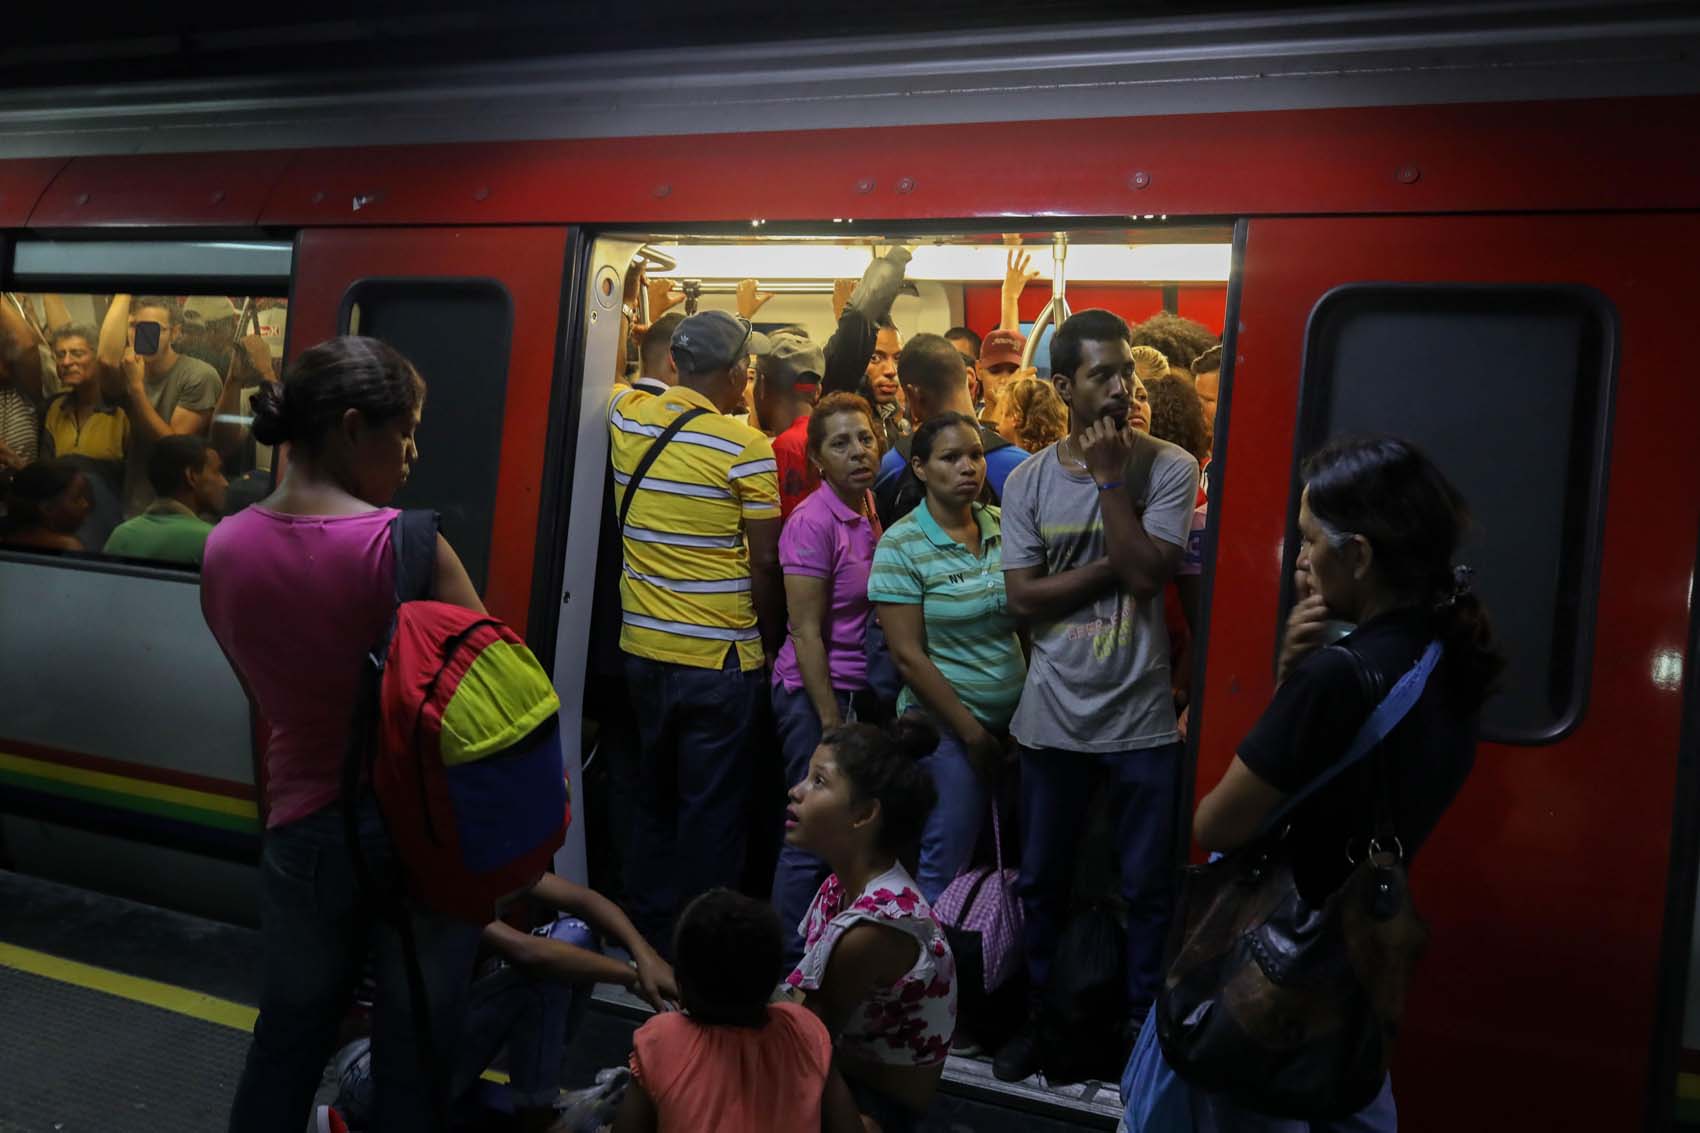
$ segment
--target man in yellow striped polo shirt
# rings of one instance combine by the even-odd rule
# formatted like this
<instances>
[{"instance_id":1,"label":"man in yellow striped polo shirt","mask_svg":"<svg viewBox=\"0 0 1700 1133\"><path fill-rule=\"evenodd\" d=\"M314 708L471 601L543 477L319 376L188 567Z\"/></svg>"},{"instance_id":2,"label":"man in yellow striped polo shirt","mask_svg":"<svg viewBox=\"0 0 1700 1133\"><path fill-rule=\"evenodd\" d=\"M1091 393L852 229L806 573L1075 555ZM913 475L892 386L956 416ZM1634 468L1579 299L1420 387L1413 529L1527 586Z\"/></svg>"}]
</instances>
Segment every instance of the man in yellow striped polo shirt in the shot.
<instances>
[{"instance_id":1,"label":"man in yellow striped polo shirt","mask_svg":"<svg viewBox=\"0 0 1700 1133\"><path fill-rule=\"evenodd\" d=\"M766 667L785 635L783 585L777 554L780 514L774 453L764 434L727 416L743 397L750 355L766 352L766 339L733 315L711 310L682 320L670 341L679 382L663 395L619 387L610 400L608 418L615 507L623 513L620 644L640 737L634 829L629 832L628 905L647 940L671 942L673 920L682 905L709 888L738 885L745 849L746 806L753 777L748 733L766 684Z\"/></svg>"}]
</instances>

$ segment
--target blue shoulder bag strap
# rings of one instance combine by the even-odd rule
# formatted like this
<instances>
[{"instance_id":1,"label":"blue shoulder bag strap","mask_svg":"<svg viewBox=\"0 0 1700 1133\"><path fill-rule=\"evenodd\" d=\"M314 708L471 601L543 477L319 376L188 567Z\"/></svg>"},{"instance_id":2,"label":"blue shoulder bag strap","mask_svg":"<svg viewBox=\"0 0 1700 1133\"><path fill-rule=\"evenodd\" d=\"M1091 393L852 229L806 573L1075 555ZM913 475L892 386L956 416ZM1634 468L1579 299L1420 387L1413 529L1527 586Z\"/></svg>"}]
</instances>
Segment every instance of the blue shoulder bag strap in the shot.
<instances>
[{"instance_id":1,"label":"blue shoulder bag strap","mask_svg":"<svg viewBox=\"0 0 1700 1133\"><path fill-rule=\"evenodd\" d=\"M1342 758L1301 789L1290 796L1265 819L1261 833L1266 833L1278 827L1288 814L1317 791L1364 758L1398 725L1420 698L1442 655L1442 645L1436 641L1430 643L1414 666L1406 672L1374 709L1356 734Z\"/></svg>"}]
</instances>

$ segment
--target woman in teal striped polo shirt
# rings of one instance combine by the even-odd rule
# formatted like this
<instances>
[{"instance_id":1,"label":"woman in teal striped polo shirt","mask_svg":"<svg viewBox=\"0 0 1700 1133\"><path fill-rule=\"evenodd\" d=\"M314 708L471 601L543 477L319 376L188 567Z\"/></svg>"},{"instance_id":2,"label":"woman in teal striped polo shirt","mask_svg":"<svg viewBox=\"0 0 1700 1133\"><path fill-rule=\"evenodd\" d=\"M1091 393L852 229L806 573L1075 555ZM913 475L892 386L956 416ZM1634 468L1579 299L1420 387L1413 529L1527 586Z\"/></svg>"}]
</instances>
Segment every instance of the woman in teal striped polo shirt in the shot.
<instances>
[{"instance_id":1,"label":"woman in teal striped polo shirt","mask_svg":"<svg viewBox=\"0 0 1700 1133\"><path fill-rule=\"evenodd\" d=\"M940 746L927 760L940 799L924 829L916 880L924 899L932 903L971 857L991 796L990 787L1004 758L1008 727L1025 679L1025 660L1004 593L999 509L977 502L985 477L985 455L976 423L963 413L947 413L926 421L913 435L910 469L926 486L925 502L887 529L876 550L867 588L877 607L890 650L905 683L897 710L926 712L940 732Z\"/></svg>"}]
</instances>

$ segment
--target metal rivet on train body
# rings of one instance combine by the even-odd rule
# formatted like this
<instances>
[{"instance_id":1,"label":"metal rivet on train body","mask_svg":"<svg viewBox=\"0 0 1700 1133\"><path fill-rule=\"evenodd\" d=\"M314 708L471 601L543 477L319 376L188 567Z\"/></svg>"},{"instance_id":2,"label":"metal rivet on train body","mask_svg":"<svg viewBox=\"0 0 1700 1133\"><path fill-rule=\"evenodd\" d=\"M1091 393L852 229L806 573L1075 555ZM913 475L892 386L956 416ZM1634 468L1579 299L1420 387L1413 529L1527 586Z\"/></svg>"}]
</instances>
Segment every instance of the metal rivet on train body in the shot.
<instances>
[{"instance_id":1,"label":"metal rivet on train body","mask_svg":"<svg viewBox=\"0 0 1700 1133\"><path fill-rule=\"evenodd\" d=\"M664 198L670 195L672 190L670 184L657 184L653 191L653 195L657 198Z\"/></svg>"},{"instance_id":2,"label":"metal rivet on train body","mask_svg":"<svg viewBox=\"0 0 1700 1133\"><path fill-rule=\"evenodd\" d=\"M79 206L88 204L90 200L90 194L85 192L77 195L76 202Z\"/></svg>"},{"instance_id":3,"label":"metal rivet on train body","mask_svg":"<svg viewBox=\"0 0 1700 1133\"><path fill-rule=\"evenodd\" d=\"M1396 179L1403 184L1412 184L1418 181L1422 175L1420 169L1414 165L1406 165L1399 168L1396 172Z\"/></svg>"},{"instance_id":4,"label":"metal rivet on train body","mask_svg":"<svg viewBox=\"0 0 1700 1133\"><path fill-rule=\"evenodd\" d=\"M1148 187L1151 182L1151 175L1146 171L1138 171L1130 178L1128 183L1130 188L1137 190L1142 190Z\"/></svg>"},{"instance_id":5,"label":"metal rivet on train body","mask_svg":"<svg viewBox=\"0 0 1700 1133\"><path fill-rule=\"evenodd\" d=\"M327 194L323 191L315 191L311 197L311 203L315 204L320 204L324 202Z\"/></svg>"},{"instance_id":6,"label":"metal rivet on train body","mask_svg":"<svg viewBox=\"0 0 1700 1133\"><path fill-rule=\"evenodd\" d=\"M857 182L855 188L858 193L865 194L872 192L875 187L875 182L873 178L863 178Z\"/></svg>"},{"instance_id":7,"label":"metal rivet on train body","mask_svg":"<svg viewBox=\"0 0 1700 1133\"><path fill-rule=\"evenodd\" d=\"M381 194L377 193L367 193L365 194L356 194L352 200L352 207L354 211L358 211L368 206L377 202L380 198Z\"/></svg>"},{"instance_id":8,"label":"metal rivet on train body","mask_svg":"<svg viewBox=\"0 0 1700 1133\"><path fill-rule=\"evenodd\" d=\"M210 197L210 203L215 204L222 203L226 198L226 193L222 190L215 190Z\"/></svg>"},{"instance_id":9,"label":"metal rivet on train body","mask_svg":"<svg viewBox=\"0 0 1700 1133\"><path fill-rule=\"evenodd\" d=\"M480 202L485 201L490 197L491 193L490 189L486 186L481 186L474 191L473 196L475 200Z\"/></svg>"},{"instance_id":10,"label":"metal rivet on train body","mask_svg":"<svg viewBox=\"0 0 1700 1133\"><path fill-rule=\"evenodd\" d=\"M908 177L904 177L899 180L896 185L896 191L900 194L906 194L910 193L914 190L916 183L914 178Z\"/></svg>"}]
</instances>

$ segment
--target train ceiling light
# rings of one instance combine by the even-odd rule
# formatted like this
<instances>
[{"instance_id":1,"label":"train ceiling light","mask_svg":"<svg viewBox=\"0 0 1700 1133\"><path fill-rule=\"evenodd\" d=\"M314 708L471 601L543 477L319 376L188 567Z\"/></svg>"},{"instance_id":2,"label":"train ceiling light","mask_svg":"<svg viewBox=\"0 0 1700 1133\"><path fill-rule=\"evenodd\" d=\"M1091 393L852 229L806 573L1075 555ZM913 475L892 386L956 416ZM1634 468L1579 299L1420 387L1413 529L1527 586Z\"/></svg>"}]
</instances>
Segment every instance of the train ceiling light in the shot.
<instances>
[{"instance_id":1,"label":"train ceiling light","mask_svg":"<svg viewBox=\"0 0 1700 1133\"><path fill-rule=\"evenodd\" d=\"M650 272L655 276L711 280L816 281L861 277L873 252L868 245L763 242L748 244L655 244L650 247L676 262L672 270ZM1070 282L1227 282L1232 248L1226 243L1131 245L1071 244L1066 265ZM1007 251L1003 246L924 244L916 247L906 273L909 279L942 282L997 283L1004 278ZM1052 252L1049 246L1030 246L1031 265L1044 280L1052 277Z\"/></svg>"}]
</instances>

